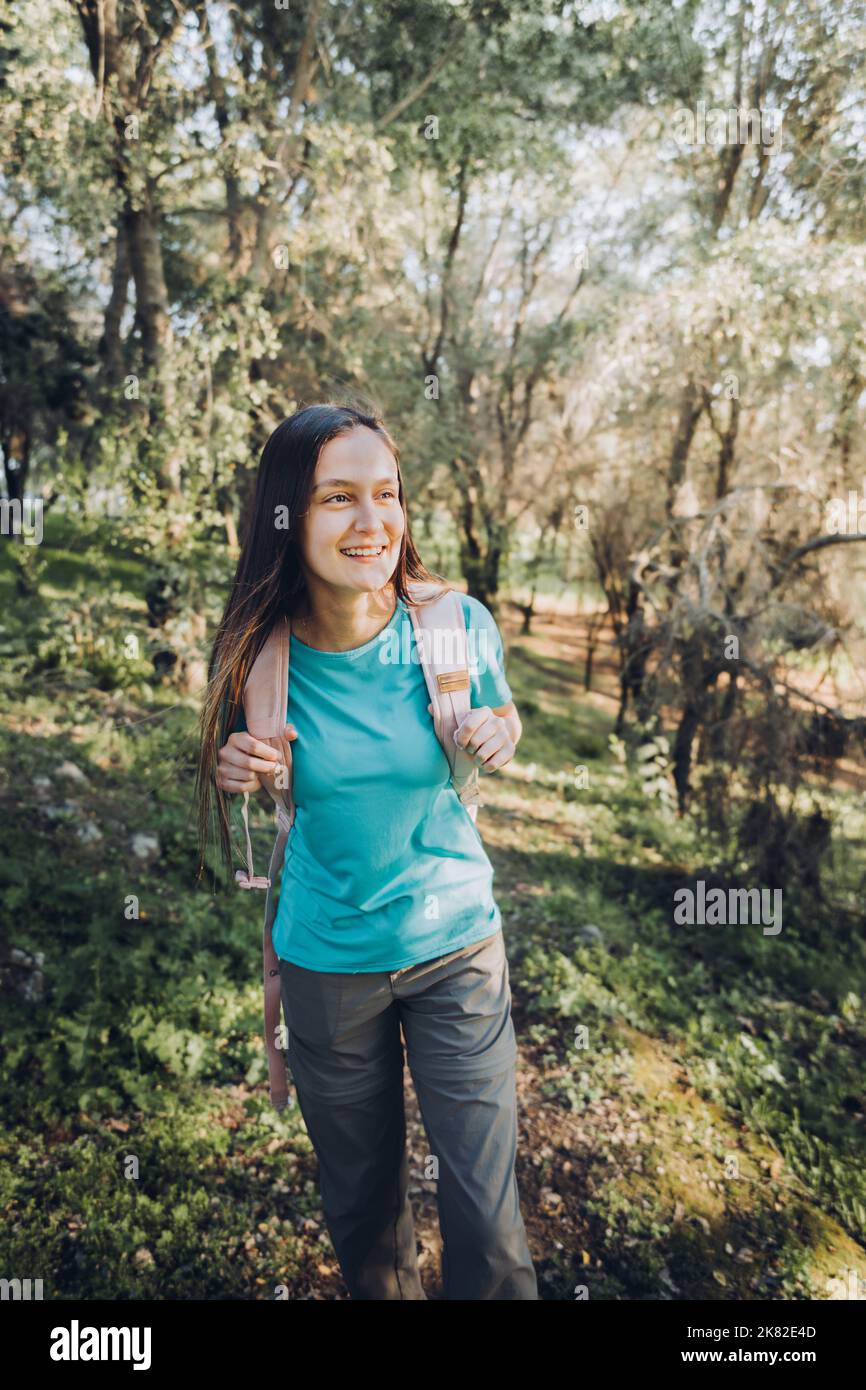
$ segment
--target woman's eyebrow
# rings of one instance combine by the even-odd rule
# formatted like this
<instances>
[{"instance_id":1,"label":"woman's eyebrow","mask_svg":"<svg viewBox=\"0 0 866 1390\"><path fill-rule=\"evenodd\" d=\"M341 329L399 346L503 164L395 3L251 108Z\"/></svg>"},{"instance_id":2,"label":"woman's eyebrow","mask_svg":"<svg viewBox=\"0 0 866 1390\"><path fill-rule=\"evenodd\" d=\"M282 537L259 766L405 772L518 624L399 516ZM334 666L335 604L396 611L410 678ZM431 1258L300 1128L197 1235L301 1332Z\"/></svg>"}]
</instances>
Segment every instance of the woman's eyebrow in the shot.
<instances>
[{"instance_id":1,"label":"woman's eyebrow","mask_svg":"<svg viewBox=\"0 0 866 1390\"><path fill-rule=\"evenodd\" d=\"M335 479L326 480L316 485L313 490L317 491L322 489L336 486L351 487L357 486L357 483L350 480L340 479ZM398 480L394 475L377 480L374 486L378 487L387 484L397 485Z\"/></svg>"}]
</instances>

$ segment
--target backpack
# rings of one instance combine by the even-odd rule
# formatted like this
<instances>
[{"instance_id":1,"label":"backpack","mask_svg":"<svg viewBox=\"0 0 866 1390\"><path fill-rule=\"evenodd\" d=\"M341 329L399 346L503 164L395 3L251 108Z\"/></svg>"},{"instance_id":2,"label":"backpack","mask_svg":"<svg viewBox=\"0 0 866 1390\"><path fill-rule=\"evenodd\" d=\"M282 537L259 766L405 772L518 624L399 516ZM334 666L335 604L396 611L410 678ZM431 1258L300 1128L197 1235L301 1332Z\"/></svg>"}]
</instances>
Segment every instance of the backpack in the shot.
<instances>
[{"instance_id":1,"label":"backpack","mask_svg":"<svg viewBox=\"0 0 866 1390\"><path fill-rule=\"evenodd\" d=\"M281 988L278 959L272 943L272 927L276 912L274 885L295 815L292 791L292 743L284 737L288 703L291 618L279 618L252 666L241 696L248 733L278 749L282 760L276 776L262 781L274 800L277 832L266 877L254 875L249 825L249 794L244 792L242 814L246 840L247 868L236 870L235 878L240 888L266 890L263 931L264 1028L271 1103L280 1112L288 1103L286 1062L281 1054L280 1027ZM414 628L415 643L431 701L434 730L449 762L451 784L474 822L480 805L479 770L472 756L454 742L454 734L471 708L471 692L464 613L457 590L427 581L411 581L409 594L423 606L407 608Z\"/></svg>"}]
</instances>

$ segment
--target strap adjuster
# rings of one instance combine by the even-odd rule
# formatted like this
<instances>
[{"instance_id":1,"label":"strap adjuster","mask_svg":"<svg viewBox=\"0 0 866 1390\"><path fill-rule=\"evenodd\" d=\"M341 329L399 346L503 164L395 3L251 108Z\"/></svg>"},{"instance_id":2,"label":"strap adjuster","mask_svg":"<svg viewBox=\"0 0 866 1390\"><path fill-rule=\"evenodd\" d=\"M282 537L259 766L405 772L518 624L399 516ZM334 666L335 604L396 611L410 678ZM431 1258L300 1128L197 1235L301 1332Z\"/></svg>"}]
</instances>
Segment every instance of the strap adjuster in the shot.
<instances>
[{"instance_id":1,"label":"strap adjuster","mask_svg":"<svg viewBox=\"0 0 866 1390\"><path fill-rule=\"evenodd\" d=\"M237 869L235 873L235 880L238 886L243 889L269 889L271 886L271 881L269 877L265 876L251 876L247 870L243 869Z\"/></svg>"},{"instance_id":2,"label":"strap adjuster","mask_svg":"<svg viewBox=\"0 0 866 1390\"><path fill-rule=\"evenodd\" d=\"M468 668L439 674L436 679L441 693L450 693L454 691L470 689L470 678Z\"/></svg>"}]
</instances>

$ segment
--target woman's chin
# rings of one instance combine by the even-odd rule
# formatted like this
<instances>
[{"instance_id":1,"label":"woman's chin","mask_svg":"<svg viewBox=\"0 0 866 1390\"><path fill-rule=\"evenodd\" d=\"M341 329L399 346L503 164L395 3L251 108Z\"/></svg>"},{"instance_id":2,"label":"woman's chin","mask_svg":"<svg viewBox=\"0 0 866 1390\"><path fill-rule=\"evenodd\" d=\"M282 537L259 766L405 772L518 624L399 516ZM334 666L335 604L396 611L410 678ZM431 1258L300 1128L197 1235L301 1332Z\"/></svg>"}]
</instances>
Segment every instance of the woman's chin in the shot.
<instances>
[{"instance_id":1,"label":"woman's chin","mask_svg":"<svg viewBox=\"0 0 866 1390\"><path fill-rule=\"evenodd\" d=\"M395 567L389 557L383 557L377 560L369 562L348 561L346 565L340 567L340 577L343 583L351 582L353 586L367 590L379 589L393 578Z\"/></svg>"},{"instance_id":2,"label":"woman's chin","mask_svg":"<svg viewBox=\"0 0 866 1390\"><path fill-rule=\"evenodd\" d=\"M354 590L371 593L379 590L389 583L392 577L392 572L389 566L380 565L375 567L358 567L359 573L353 577L341 576L338 586L344 588L350 587Z\"/></svg>"}]
</instances>

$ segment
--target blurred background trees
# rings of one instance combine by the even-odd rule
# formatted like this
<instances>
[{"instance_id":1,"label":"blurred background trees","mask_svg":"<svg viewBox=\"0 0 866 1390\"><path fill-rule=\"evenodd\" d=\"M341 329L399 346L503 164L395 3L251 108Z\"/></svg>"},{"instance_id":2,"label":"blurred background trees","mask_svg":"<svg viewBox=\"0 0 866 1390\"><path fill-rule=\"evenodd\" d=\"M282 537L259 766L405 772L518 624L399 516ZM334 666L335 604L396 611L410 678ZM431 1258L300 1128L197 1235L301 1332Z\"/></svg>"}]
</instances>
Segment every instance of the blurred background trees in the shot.
<instances>
[{"instance_id":1,"label":"blurred background trees","mask_svg":"<svg viewBox=\"0 0 866 1390\"><path fill-rule=\"evenodd\" d=\"M772 820L817 756L862 747L864 535L827 530L830 502L864 489L863 22L855 4L738 3L719 11L691 3L365 3L251 4L37 0L10 7L0 37L3 143L0 213L0 443L7 499L38 496L72 529L66 540L94 555L119 546L148 561L146 645L156 677L190 693L201 685L203 646L238 548L258 455L271 428L301 402L352 393L378 405L401 444L420 541L496 613L504 595L530 630L538 597L578 585L589 625L586 678L602 633L610 634L620 669L618 730L639 742L668 730L671 780L683 814L700 790L720 827L727 826L727 774L737 766ZM37 561L18 548L18 595L39 603ZM753 112L732 134L724 113Z\"/></svg>"}]
</instances>

